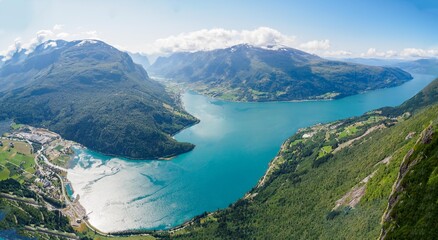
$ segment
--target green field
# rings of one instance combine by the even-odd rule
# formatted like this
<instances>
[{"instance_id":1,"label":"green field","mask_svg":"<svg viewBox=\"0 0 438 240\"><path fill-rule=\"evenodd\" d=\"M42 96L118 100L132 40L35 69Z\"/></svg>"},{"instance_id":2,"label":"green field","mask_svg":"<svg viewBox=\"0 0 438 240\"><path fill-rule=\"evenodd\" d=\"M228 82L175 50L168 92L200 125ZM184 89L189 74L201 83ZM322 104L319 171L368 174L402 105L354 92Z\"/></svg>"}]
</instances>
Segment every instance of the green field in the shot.
<instances>
[{"instance_id":1,"label":"green field","mask_svg":"<svg viewBox=\"0 0 438 240\"><path fill-rule=\"evenodd\" d=\"M353 135L357 132L357 126L353 125L351 125L347 127L340 133L339 132L339 136L338 136L340 139Z\"/></svg>"},{"instance_id":2,"label":"green field","mask_svg":"<svg viewBox=\"0 0 438 240\"><path fill-rule=\"evenodd\" d=\"M12 129L15 130L16 130L22 127L24 125L22 124L13 123L11 126Z\"/></svg>"},{"instance_id":3,"label":"green field","mask_svg":"<svg viewBox=\"0 0 438 240\"><path fill-rule=\"evenodd\" d=\"M55 159L51 160L52 163L58 166L65 167L66 167L71 159L71 156L70 155L66 155L62 154L62 155L58 157Z\"/></svg>"},{"instance_id":4,"label":"green field","mask_svg":"<svg viewBox=\"0 0 438 240\"><path fill-rule=\"evenodd\" d=\"M298 139L290 143L290 147L297 145L297 144L302 142L305 140L303 139Z\"/></svg>"},{"instance_id":5,"label":"green field","mask_svg":"<svg viewBox=\"0 0 438 240\"><path fill-rule=\"evenodd\" d=\"M332 152L333 148L332 150L332 146L325 146L321 148L318 154L318 158L320 158Z\"/></svg>"},{"instance_id":6,"label":"green field","mask_svg":"<svg viewBox=\"0 0 438 240\"><path fill-rule=\"evenodd\" d=\"M383 116L370 116L368 120L364 123L369 124L381 121L387 118Z\"/></svg>"},{"instance_id":7,"label":"green field","mask_svg":"<svg viewBox=\"0 0 438 240\"><path fill-rule=\"evenodd\" d=\"M11 141L7 140L2 140L3 145L0 149L0 180L4 180L8 178L13 178L21 182L26 179L31 178L33 173L35 172L34 164L34 156L31 151L29 144L22 142L12 141L15 147L11 148L9 145Z\"/></svg>"}]
</instances>

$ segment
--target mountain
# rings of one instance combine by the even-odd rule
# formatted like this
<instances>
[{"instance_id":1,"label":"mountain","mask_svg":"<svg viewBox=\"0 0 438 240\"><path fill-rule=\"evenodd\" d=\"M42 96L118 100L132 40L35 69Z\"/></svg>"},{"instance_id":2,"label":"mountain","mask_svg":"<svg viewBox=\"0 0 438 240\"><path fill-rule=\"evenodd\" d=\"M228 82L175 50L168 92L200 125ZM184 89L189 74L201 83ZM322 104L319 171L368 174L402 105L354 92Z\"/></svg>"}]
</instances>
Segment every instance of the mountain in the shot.
<instances>
[{"instance_id":1,"label":"mountain","mask_svg":"<svg viewBox=\"0 0 438 240\"><path fill-rule=\"evenodd\" d=\"M437 239L438 197L438 94L438 78L424 90L392 111L402 113L398 117L388 116L381 110L371 111L361 116L301 129L284 143L275 159L271 162L265 175L254 188L241 199L226 209L198 216L182 228L163 234L177 239L377 239ZM418 106L414 110L411 106Z\"/></svg>"},{"instance_id":2,"label":"mountain","mask_svg":"<svg viewBox=\"0 0 438 240\"><path fill-rule=\"evenodd\" d=\"M143 54L139 53L134 53L128 52L129 55L135 63L142 65L144 69L148 69L150 66L150 62L147 56Z\"/></svg>"},{"instance_id":3,"label":"mountain","mask_svg":"<svg viewBox=\"0 0 438 240\"><path fill-rule=\"evenodd\" d=\"M266 49L243 44L228 48L209 51L175 53L168 57L159 57L148 70L153 75L187 83L198 91L212 96L230 100L243 101L280 101L315 99L328 99L342 97L359 93L363 91L399 85L413 78L409 73L397 68L371 66L328 60L319 57L302 51L290 48Z\"/></svg>"},{"instance_id":4,"label":"mountain","mask_svg":"<svg viewBox=\"0 0 438 240\"><path fill-rule=\"evenodd\" d=\"M344 58L346 59L342 59L342 61L353 63L368 65L375 66L394 66L399 63L404 62L406 62L406 60L400 59L391 59L373 58Z\"/></svg>"},{"instance_id":5,"label":"mountain","mask_svg":"<svg viewBox=\"0 0 438 240\"><path fill-rule=\"evenodd\" d=\"M438 75L438 59L436 58L427 58L423 59L419 59L414 61L410 61L400 62L396 64L393 64L393 66L398 67L402 69L411 73L423 73L434 75Z\"/></svg>"},{"instance_id":6,"label":"mountain","mask_svg":"<svg viewBox=\"0 0 438 240\"><path fill-rule=\"evenodd\" d=\"M33 51L23 50L18 52L0 68L0 119L13 119L17 122L50 129L67 139L75 141L102 153L143 159L148 158L167 157L190 151L194 146L188 143L179 143L170 136L198 121L184 111L177 98L167 93L162 85L150 79L143 68L133 62L129 55L101 41L89 40L67 42L59 40L46 42L36 47Z\"/></svg>"},{"instance_id":7,"label":"mountain","mask_svg":"<svg viewBox=\"0 0 438 240\"><path fill-rule=\"evenodd\" d=\"M369 65L378 66L396 67L413 74L425 74L438 75L438 58L426 58L414 60L392 59L388 59L366 58L348 58L343 61Z\"/></svg>"},{"instance_id":8,"label":"mountain","mask_svg":"<svg viewBox=\"0 0 438 240\"><path fill-rule=\"evenodd\" d=\"M406 101L398 107L392 108L394 107L387 107L380 109L384 115L391 117L396 117L406 112L413 113L417 112L426 107L435 104L438 98L438 81L433 81L420 92L413 97L408 101Z\"/></svg>"}]
</instances>

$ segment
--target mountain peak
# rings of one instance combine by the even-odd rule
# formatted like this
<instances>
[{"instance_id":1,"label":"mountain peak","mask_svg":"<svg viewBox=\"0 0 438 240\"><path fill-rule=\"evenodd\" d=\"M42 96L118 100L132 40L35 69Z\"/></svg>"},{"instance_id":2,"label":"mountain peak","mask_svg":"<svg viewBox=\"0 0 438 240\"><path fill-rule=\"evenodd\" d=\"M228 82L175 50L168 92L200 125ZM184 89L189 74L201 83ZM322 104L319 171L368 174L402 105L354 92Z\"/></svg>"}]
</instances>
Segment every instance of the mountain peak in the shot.
<instances>
[{"instance_id":1,"label":"mountain peak","mask_svg":"<svg viewBox=\"0 0 438 240\"><path fill-rule=\"evenodd\" d=\"M0 117L14 119L18 122L30 125L49 128L62 136L104 153L135 158L147 158L166 157L189 151L194 147L190 144L176 142L170 135L195 122L194 118L187 114L165 90L163 86L149 78L145 70L134 63L128 54L98 40L58 41L50 40L38 45L31 53L25 54L23 50L0 68Z\"/></svg>"},{"instance_id":2,"label":"mountain peak","mask_svg":"<svg viewBox=\"0 0 438 240\"><path fill-rule=\"evenodd\" d=\"M35 52L49 51L58 48L60 48L68 44L68 42L64 40L48 40L38 45L33 49L25 49L26 54L29 55Z\"/></svg>"},{"instance_id":3,"label":"mountain peak","mask_svg":"<svg viewBox=\"0 0 438 240\"><path fill-rule=\"evenodd\" d=\"M78 40L72 41L72 44L76 47L84 47L97 46L101 46L110 48L114 48L115 49L114 47L100 40L94 39L81 39L83 40Z\"/></svg>"}]
</instances>

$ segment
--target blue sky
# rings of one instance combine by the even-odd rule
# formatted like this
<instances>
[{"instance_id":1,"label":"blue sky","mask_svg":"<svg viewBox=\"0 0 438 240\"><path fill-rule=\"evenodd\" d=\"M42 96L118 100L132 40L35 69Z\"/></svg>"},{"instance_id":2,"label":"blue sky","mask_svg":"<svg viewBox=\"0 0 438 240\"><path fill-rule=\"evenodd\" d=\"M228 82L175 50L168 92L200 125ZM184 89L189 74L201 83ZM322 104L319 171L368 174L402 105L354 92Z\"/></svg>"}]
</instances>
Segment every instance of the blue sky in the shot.
<instances>
[{"instance_id":1,"label":"blue sky","mask_svg":"<svg viewBox=\"0 0 438 240\"><path fill-rule=\"evenodd\" d=\"M0 51L5 51L16 41L25 46L36 39L36 33L41 30L49 30L38 39L61 38L71 39L78 38L99 38L122 49L159 54L168 51L207 49L221 46L221 36L226 34L230 44L243 41L255 41L261 44L271 41L323 55L331 56L342 55L370 57L405 57L413 55L438 56L438 1L429 0L419 1L397 0L298 0L294 1L256 0L223 0L219 1L169 0L142 1L102 0L89 1L83 0L0 0ZM254 34L263 35L263 39L255 38ZM212 32L212 28L221 30ZM198 42L192 44L193 39Z\"/></svg>"}]
</instances>

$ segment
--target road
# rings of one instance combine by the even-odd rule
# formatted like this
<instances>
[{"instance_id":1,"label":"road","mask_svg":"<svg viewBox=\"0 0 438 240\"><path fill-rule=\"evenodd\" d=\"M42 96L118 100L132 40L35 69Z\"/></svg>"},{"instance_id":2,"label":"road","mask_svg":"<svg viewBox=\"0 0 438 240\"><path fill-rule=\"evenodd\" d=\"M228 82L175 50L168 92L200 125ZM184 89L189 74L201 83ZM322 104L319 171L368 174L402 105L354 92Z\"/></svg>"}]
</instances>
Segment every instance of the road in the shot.
<instances>
[{"instance_id":1,"label":"road","mask_svg":"<svg viewBox=\"0 0 438 240\"><path fill-rule=\"evenodd\" d=\"M36 207L42 207L36 201L32 199L28 199L22 198L12 195L4 193L0 193L0 197L5 198L10 200L22 202L33 206Z\"/></svg>"},{"instance_id":2,"label":"road","mask_svg":"<svg viewBox=\"0 0 438 240\"><path fill-rule=\"evenodd\" d=\"M70 233L65 233L57 231L47 229L39 228L34 228L27 226L25 226L25 229L29 231L34 231L43 233L54 236L61 237L68 239L81 239L75 235L76 234Z\"/></svg>"},{"instance_id":3,"label":"road","mask_svg":"<svg viewBox=\"0 0 438 240\"><path fill-rule=\"evenodd\" d=\"M46 164L52 168L53 168L66 172L67 172L69 171L65 168L52 164L42 152L44 151L44 146L42 146L42 148L37 152L37 156L41 156Z\"/></svg>"}]
</instances>

